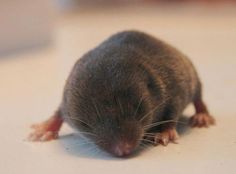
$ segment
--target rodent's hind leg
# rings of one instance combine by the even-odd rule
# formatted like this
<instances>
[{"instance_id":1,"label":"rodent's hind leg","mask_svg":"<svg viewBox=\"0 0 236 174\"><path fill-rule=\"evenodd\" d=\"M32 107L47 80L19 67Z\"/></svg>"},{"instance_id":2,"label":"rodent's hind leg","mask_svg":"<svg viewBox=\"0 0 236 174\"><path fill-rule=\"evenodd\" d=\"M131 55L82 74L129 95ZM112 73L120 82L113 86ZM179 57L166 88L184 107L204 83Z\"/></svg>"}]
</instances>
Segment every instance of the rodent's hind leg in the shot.
<instances>
[{"instance_id":1,"label":"rodent's hind leg","mask_svg":"<svg viewBox=\"0 0 236 174\"><path fill-rule=\"evenodd\" d=\"M34 129L32 133L31 132L27 140L34 141L48 141L59 138L58 137L58 133L62 125L63 121L60 111L56 111L52 117L51 117L47 120L41 123L37 124L34 124L30 127L33 129Z\"/></svg>"},{"instance_id":2,"label":"rodent's hind leg","mask_svg":"<svg viewBox=\"0 0 236 174\"><path fill-rule=\"evenodd\" d=\"M200 127L198 128L205 127L209 127L210 125L214 125L215 123L215 119L211 116L210 115L205 104L204 103L201 98L199 99L198 99L194 101L194 105L196 112L196 114L195 115L191 117L189 122L190 126L195 127Z\"/></svg>"}]
</instances>

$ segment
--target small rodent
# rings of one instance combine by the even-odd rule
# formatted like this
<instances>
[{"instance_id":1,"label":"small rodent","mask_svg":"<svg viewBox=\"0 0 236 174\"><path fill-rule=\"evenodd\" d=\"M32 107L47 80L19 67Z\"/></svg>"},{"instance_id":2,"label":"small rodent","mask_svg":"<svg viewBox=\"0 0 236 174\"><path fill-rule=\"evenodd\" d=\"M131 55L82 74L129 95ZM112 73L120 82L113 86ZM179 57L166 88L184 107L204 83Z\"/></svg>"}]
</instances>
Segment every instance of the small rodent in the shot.
<instances>
[{"instance_id":1,"label":"small rodent","mask_svg":"<svg viewBox=\"0 0 236 174\"><path fill-rule=\"evenodd\" d=\"M196 111L195 115L191 117L190 122L191 126L196 127L207 127L215 123L214 118L210 116L208 111L202 99L202 90L200 81L195 69L189 59L183 54L173 47L160 40L142 32L134 31L123 31L112 36L83 56L75 64L66 82L62 101L60 107L50 119L40 124L33 125L34 132L30 134L29 139L33 141L45 141L57 138L59 129L64 121L81 132L101 148L110 153L116 156L126 156L130 154L143 142L150 142L154 144L161 144L166 145L170 142L174 142L177 138L176 125L183 111L188 104L193 103Z\"/></svg>"}]
</instances>

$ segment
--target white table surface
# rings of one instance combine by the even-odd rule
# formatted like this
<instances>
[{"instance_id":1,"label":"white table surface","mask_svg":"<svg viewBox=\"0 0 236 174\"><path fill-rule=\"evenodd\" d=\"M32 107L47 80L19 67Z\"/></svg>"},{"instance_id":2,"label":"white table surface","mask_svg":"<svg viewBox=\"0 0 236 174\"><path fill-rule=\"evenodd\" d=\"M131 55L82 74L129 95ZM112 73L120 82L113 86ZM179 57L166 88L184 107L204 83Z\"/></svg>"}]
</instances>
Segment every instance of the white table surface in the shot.
<instances>
[{"instance_id":1,"label":"white table surface","mask_svg":"<svg viewBox=\"0 0 236 174\"><path fill-rule=\"evenodd\" d=\"M152 8L132 8L90 12L83 11L79 14L70 15L59 21L55 30L55 45L51 48L35 52L31 52L0 59L0 135L1 139L0 146L0 174L7 174L33 174L54 173L58 174L89 173L137 173L180 173L197 173L236 173L236 85L236 8L228 7L222 11L218 8L209 10L198 8L197 10L173 9L160 8L156 9ZM62 128L59 140L46 143L37 143L27 142L25 139L30 131L29 127L31 123L42 121L52 114L60 102L64 81L73 63L77 58L111 34L124 29L138 29L150 33L167 41L189 55L197 68L204 84L204 97L212 114L217 119L217 125L208 129L191 129L187 127L182 127L181 136L177 144L170 144L166 147L158 146L147 150L132 158L126 159L113 158L93 146L88 144L78 136L66 124ZM192 114L192 109L188 108L187 115Z\"/></svg>"}]
</instances>

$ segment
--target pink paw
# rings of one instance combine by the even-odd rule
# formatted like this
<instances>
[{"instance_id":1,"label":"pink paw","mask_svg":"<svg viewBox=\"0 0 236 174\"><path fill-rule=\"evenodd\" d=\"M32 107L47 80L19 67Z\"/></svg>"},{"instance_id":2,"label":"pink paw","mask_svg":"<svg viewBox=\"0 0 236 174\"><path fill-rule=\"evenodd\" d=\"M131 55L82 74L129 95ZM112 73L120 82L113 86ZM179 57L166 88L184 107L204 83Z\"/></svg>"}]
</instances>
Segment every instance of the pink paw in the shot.
<instances>
[{"instance_id":1,"label":"pink paw","mask_svg":"<svg viewBox=\"0 0 236 174\"><path fill-rule=\"evenodd\" d=\"M176 141L179 137L178 133L177 133L176 129L172 128L174 129L168 129L162 132L160 133L162 134L157 135L155 138L156 145L157 144L161 144L165 146L167 146L170 142L175 143L176 143Z\"/></svg>"},{"instance_id":2,"label":"pink paw","mask_svg":"<svg viewBox=\"0 0 236 174\"><path fill-rule=\"evenodd\" d=\"M58 133L60 129L63 122L63 121L60 116L58 116L56 115L43 122L39 124L32 125L31 128L35 130L29 135L28 140L33 141L47 141L55 139L59 138L58 137Z\"/></svg>"},{"instance_id":3,"label":"pink paw","mask_svg":"<svg viewBox=\"0 0 236 174\"><path fill-rule=\"evenodd\" d=\"M34 125L30 126L35 130L29 135L28 140L33 141L49 141L55 139L59 138L58 137L58 133L57 131L53 131L49 129L48 125L44 123L36 125Z\"/></svg>"},{"instance_id":4,"label":"pink paw","mask_svg":"<svg viewBox=\"0 0 236 174\"><path fill-rule=\"evenodd\" d=\"M211 116L205 113L201 113L197 114L193 116L190 118L190 122L189 122L192 127L209 127L210 125L214 125L215 123L215 119Z\"/></svg>"},{"instance_id":5,"label":"pink paw","mask_svg":"<svg viewBox=\"0 0 236 174\"><path fill-rule=\"evenodd\" d=\"M168 129L160 133L156 133L154 136L148 137L149 136L145 137L148 139L148 142L151 141L153 142L153 146L154 144L155 146L159 144L161 144L165 146L167 146L170 142L175 143L176 143L176 141L179 137L179 136L175 128L171 128L173 129Z\"/></svg>"}]
</instances>

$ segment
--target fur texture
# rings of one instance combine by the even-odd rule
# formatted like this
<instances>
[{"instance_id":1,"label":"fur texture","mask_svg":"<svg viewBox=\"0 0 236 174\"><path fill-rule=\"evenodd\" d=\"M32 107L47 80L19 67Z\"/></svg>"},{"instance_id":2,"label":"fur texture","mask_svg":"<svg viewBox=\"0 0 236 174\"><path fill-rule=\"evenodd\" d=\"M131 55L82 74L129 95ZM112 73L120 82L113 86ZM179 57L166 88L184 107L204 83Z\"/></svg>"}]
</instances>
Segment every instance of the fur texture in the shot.
<instances>
[{"instance_id":1,"label":"fur texture","mask_svg":"<svg viewBox=\"0 0 236 174\"><path fill-rule=\"evenodd\" d=\"M171 46L158 39L144 33L135 31L126 31L115 34L102 43L97 47L90 51L77 61L66 83L64 91L63 100L60 109L64 118L69 124L83 132L88 132L86 135L102 148L109 152L113 153L115 146L121 143L129 144L133 148L137 147L145 132L150 131L143 128L147 125L158 121L173 120L177 120L187 105L201 96L201 85L196 72L192 64L186 56ZM176 126L174 122L155 127L155 131L162 131Z\"/></svg>"}]
</instances>

